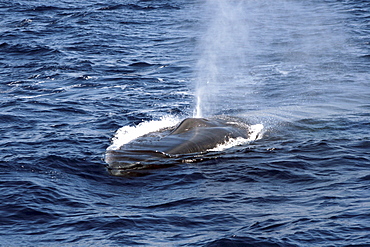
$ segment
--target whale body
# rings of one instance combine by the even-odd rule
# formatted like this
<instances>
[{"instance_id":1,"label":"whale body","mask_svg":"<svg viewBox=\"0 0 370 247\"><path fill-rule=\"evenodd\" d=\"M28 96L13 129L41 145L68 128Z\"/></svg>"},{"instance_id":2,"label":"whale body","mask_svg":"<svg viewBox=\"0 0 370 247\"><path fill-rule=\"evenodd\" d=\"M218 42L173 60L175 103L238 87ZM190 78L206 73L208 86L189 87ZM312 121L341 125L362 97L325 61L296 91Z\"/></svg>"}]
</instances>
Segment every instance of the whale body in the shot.
<instances>
[{"instance_id":1,"label":"whale body","mask_svg":"<svg viewBox=\"0 0 370 247\"><path fill-rule=\"evenodd\" d=\"M163 136L157 133L151 133L136 140L132 143L125 144L117 150L108 150L105 156L105 160L108 165L108 171L113 175L123 175L129 172L169 166L174 163L168 162L165 158L180 158L185 155L202 153L214 148L221 144L225 143L232 139L241 137L247 139L249 135L248 125L242 123L230 118L187 118L172 130L168 130Z\"/></svg>"}]
</instances>

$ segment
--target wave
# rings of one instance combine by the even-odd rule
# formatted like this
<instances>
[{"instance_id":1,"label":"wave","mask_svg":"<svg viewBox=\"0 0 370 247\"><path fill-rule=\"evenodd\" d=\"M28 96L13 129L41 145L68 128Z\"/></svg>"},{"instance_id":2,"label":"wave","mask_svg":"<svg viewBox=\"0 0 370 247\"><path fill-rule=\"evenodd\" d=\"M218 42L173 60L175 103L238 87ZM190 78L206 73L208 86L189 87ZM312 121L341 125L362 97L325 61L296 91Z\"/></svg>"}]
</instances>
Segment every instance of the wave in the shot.
<instances>
[{"instance_id":1,"label":"wave","mask_svg":"<svg viewBox=\"0 0 370 247\"><path fill-rule=\"evenodd\" d=\"M36 55L41 56L39 55L47 56L45 55L62 54L59 50L48 47L50 46L43 45L39 45L19 44L10 44L5 42L0 44L0 52L5 53L3 54L18 55L24 56L27 55L32 56Z\"/></svg>"}]
</instances>

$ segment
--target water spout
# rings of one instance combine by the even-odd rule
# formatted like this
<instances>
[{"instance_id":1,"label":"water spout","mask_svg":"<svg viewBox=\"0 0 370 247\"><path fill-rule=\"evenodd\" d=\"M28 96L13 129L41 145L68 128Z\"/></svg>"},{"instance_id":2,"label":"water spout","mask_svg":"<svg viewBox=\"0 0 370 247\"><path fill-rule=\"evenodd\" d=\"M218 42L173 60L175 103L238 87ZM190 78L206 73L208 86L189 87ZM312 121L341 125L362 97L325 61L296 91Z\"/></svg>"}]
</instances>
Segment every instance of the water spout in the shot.
<instances>
[{"instance_id":1,"label":"water spout","mask_svg":"<svg viewBox=\"0 0 370 247\"><path fill-rule=\"evenodd\" d=\"M244 73L241 67L245 67L246 51L245 47L248 43L248 32L245 18L245 6L244 1L238 0L233 1L227 0L208 0L205 6L209 12L206 31L199 44L199 59L197 64L196 85L196 93L195 91L196 104L194 112L194 117L207 117L219 113L227 103L225 99L235 93L233 89L236 84L241 83L236 78L240 78L240 74Z\"/></svg>"}]
</instances>

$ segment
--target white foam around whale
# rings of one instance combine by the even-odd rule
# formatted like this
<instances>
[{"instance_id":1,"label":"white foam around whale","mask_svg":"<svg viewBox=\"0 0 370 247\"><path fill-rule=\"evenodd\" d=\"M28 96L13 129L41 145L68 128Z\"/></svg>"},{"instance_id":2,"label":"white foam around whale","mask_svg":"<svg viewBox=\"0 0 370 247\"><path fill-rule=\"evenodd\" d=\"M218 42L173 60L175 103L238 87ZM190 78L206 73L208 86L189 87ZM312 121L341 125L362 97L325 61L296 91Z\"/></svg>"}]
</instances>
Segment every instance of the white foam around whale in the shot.
<instances>
[{"instance_id":1,"label":"white foam around whale","mask_svg":"<svg viewBox=\"0 0 370 247\"><path fill-rule=\"evenodd\" d=\"M165 116L160 118L160 120L154 120L143 122L135 126L124 126L117 130L112 140L112 144L106 150L118 150L122 146L140 137L152 132L156 132L162 129L171 127L176 125L180 120L179 118L172 116Z\"/></svg>"},{"instance_id":2,"label":"white foam around whale","mask_svg":"<svg viewBox=\"0 0 370 247\"><path fill-rule=\"evenodd\" d=\"M173 127L181 121L178 117L170 116L165 116L157 120L146 121L134 126L124 126L118 129L112 139L112 144L106 150L117 150L124 145L140 137L150 133L159 131L166 128ZM207 151L220 151L236 146L240 145L244 145L248 143L262 138L262 132L263 128L264 128L262 124L257 124L249 126L249 132L250 134L248 138L244 138L240 137L231 139L228 142L220 144L216 147Z\"/></svg>"},{"instance_id":3,"label":"white foam around whale","mask_svg":"<svg viewBox=\"0 0 370 247\"><path fill-rule=\"evenodd\" d=\"M244 145L256 140L258 140L262 138L262 131L264 127L262 124L254 124L256 125L251 125L249 128L249 132L250 134L248 138L244 138L240 137L231 139L228 141L224 143L222 143L216 146L216 147L209 150L207 151L222 151L233 147L236 146Z\"/></svg>"}]
</instances>

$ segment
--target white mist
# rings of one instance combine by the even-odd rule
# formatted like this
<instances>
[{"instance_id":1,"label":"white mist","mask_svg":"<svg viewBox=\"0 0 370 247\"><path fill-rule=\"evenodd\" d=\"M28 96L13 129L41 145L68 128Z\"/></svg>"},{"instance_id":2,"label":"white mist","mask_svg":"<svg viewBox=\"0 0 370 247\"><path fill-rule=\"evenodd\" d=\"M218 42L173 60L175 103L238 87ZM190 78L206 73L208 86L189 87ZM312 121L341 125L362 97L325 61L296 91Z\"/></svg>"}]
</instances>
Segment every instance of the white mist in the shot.
<instances>
[{"instance_id":1,"label":"white mist","mask_svg":"<svg viewBox=\"0 0 370 247\"><path fill-rule=\"evenodd\" d=\"M246 47L248 43L248 29L245 17L246 11L244 1L208 0L205 7L209 16L207 16L208 25L198 47L200 56L197 66L196 83L196 103L194 117L203 117L213 115L220 110L219 100L232 96L227 88L239 77L246 60Z\"/></svg>"}]
</instances>

